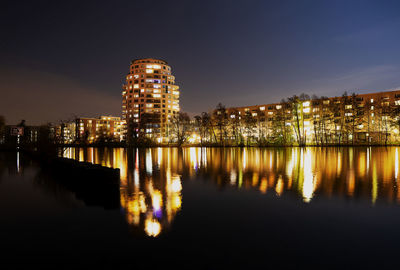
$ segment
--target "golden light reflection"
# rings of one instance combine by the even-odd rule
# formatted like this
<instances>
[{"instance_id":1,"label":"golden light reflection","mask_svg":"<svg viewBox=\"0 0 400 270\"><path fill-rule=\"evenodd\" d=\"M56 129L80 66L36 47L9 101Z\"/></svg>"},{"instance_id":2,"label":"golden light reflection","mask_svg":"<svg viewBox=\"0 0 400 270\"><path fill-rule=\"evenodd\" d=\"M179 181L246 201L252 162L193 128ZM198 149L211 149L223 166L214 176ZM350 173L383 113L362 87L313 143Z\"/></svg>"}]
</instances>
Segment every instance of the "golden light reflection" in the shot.
<instances>
[{"instance_id":1,"label":"golden light reflection","mask_svg":"<svg viewBox=\"0 0 400 270\"><path fill-rule=\"evenodd\" d=\"M398 148L396 148L395 151L395 165L394 163L395 169L395 177L396 181L398 180L399 166L399 159Z\"/></svg>"},{"instance_id":2,"label":"golden light reflection","mask_svg":"<svg viewBox=\"0 0 400 270\"><path fill-rule=\"evenodd\" d=\"M292 194L305 203L311 203L317 197L343 197L357 199L366 198L373 204L383 200L393 203L400 203L400 188L396 187L399 176L399 147L379 148L364 147L348 148L242 148L193 148L173 148L126 149L120 148L109 149L85 148L67 148L61 151L64 157L100 164L120 169L121 179L120 200L127 222L147 235L154 237L167 230L184 203L182 196L184 179L201 177L212 181L221 188L251 189L262 194L275 194L281 197Z\"/></svg>"},{"instance_id":3,"label":"golden light reflection","mask_svg":"<svg viewBox=\"0 0 400 270\"><path fill-rule=\"evenodd\" d=\"M314 177L312 169L312 159L311 150L307 149L304 154L304 158L303 158L301 163L303 166L304 179L303 184L302 192L304 201L306 202L310 202L313 196L314 190ZM303 153L303 148L302 151Z\"/></svg>"},{"instance_id":4,"label":"golden light reflection","mask_svg":"<svg viewBox=\"0 0 400 270\"><path fill-rule=\"evenodd\" d=\"M150 236L155 237L159 235L161 231L161 224L155 219L150 217L150 216L146 219L145 224L145 231L148 236Z\"/></svg>"},{"instance_id":5,"label":"golden light reflection","mask_svg":"<svg viewBox=\"0 0 400 270\"><path fill-rule=\"evenodd\" d=\"M280 196L281 195L283 191L284 183L282 177L280 176L277 182L275 190L278 196Z\"/></svg>"},{"instance_id":6,"label":"golden light reflection","mask_svg":"<svg viewBox=\"0 0 400 270\"><path fill-rule=\"evenodd\" d=\"M261 193L266 193L268 188L268 182L266 178L264 176L261 180L260 188L259 189Z\"/></svg>"}]
</instances>

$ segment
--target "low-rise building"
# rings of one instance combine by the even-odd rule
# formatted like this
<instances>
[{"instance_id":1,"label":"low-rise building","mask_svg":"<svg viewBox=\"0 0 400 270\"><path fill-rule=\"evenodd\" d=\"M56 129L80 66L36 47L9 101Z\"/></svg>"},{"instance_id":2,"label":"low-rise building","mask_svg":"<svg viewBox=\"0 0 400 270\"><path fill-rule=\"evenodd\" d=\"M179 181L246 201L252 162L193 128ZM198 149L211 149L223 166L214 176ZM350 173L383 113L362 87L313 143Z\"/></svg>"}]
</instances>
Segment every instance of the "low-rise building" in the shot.
<instances>
[{"instance_id":1,"label":"low-rise building","mask_svg":"<svg viewBox=\"0 0 400 270\"><path fill-rule=\"evenodd\" d=\"M227 122L231 125L238 124L237 128L227 130L238 130L245 137L251 137L256 141L263 137L272 140L288 136L288 140L296 141L300 144L320 144L355 143L386 143L398 141L400 125L400 90L396 91L347 95L339 97L332 97L310 98L306 96L292 97L284 102L251 106L226 108L226 114ZM230 140L234 139L234 134L226 132L225 140Z\"/></svg>"},{"instance_id":2,"label":"low-rise building","mask_svg":"<svg viewBox=\"0 0 400 270\"><path fill-rule=\"evenodd\" d=\"M123 132L123 123L120 117L108 116L102 116L98 118L89 118L81 117L76 119L76 142L87 142L91 143L98 142L119 142L122 140Z\"/></svg>"}]
</instances>

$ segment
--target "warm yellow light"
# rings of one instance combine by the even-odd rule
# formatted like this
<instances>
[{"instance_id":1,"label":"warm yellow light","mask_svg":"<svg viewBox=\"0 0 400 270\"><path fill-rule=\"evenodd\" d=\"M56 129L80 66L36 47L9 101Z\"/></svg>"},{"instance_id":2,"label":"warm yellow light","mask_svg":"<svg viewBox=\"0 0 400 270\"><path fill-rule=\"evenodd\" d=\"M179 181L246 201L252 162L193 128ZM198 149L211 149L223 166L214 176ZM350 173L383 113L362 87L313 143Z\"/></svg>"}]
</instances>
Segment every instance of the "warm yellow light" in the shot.
<instances>
[{"instance_id":1,"label":"warm yellow light","mask_svg":"<svg viewBox=\"0 0 400 270\"><path fill-rule=\"evenodd\" d=\"M160 191L155 189L152 195L152 201L153 211L157 211L161 209L162 203L162 195Z\"/></svg>"},{"instance_id":2,"label":"warm yellow light","mask_svg":"<svg viewBox=\"0 0 400 270\"><path fill-rule=\"evenodd\" d=\"M145 231L148 236L155 237L159 235L161 231L161 226L159 222L155 219L152 219L150 218L146 220L145 225Z\"/></svg>"},{"instance_id":3,"label":"warm yellow light","mask_svg":"<svg viewBox=\"0 0 400 270\"><path fill-rule=\"evenodd\" d=\"M276 185L275 190L278 196L280 196L281 195L283 191L284 183L282 177L283 176L280 176Z\"/></svg>"},{"instance_id":4,"label":"warm yellow light","mask_svg":"<svg viewBox=\"0 0 400 270\"><path fill-rule=\"evenodd\" d=\"M179 176L172 178L171 190L174 192L179 192L183 189L182 188L181 182Z\"/></svg>"}]
</instances>

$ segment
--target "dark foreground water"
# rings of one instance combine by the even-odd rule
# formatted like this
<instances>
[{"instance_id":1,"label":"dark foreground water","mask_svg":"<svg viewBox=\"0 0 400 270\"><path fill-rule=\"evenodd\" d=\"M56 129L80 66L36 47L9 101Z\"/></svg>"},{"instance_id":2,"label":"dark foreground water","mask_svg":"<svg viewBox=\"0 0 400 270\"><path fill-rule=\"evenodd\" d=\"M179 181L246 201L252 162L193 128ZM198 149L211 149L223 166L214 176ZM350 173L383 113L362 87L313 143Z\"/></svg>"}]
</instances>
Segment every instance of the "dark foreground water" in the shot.
<instances>
[{"instance_id":1,"label":"dark foreground water","mask_svg":"<svg viewBox=\"0 0 400 270\"><path fill-rule=\"evenodd\" d=\"M51 173L21 154L0 151L0 264L55 264L59 266L78 263L107 265L111 268L118 264L127 264L141 268L219 269L223 268L260 269L300 268L339 269L398 269L400 247L400 227L399 148L288 148L284 149L194 148L160 148L133 150L119 149L64 149L63 156L121 169L120 206L107 207L107 197L104 204L88 204L85 197L59 184L57 174Z\"/></svg>"}]
</instances>

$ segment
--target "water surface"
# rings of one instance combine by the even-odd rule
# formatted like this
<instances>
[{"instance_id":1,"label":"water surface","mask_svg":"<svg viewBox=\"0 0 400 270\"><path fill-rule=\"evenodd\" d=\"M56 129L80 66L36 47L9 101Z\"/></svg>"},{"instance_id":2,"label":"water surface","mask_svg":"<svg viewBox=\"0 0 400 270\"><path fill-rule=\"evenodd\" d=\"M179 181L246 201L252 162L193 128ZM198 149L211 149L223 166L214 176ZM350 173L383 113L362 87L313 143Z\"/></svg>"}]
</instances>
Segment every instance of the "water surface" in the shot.
<instances>
[{"instance_id":1,"label":"water surface","mask_svg":"<svg viewBox=\"0 0 400 270\"><path fill-rule=\"evenodd\" d=\"M301 266L330 268L391 267L396 261L398 250L400 218L400 193L397 183L399 179L399 148L394 147L312 148L153 148L146 149L68 148L61 151L63 156L116 168L121 171L120 207L106 209L101 205L88 205L83 198L77 198L75 193L58 184L57 175L49 174L22 154L12 153L0 153L0 223L4 257L12 261L45 263L121 263L144 266L202 267L208 269L242 266L264 267L273 266Z\"/></svg>"}]
</instances>

